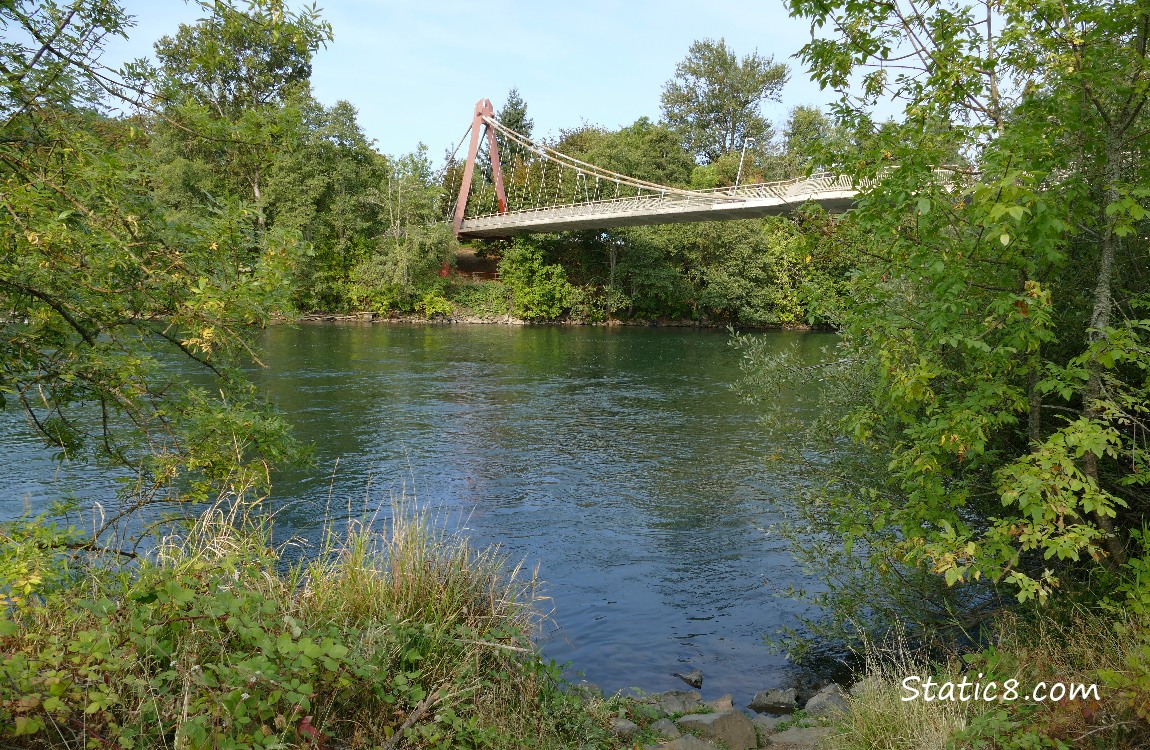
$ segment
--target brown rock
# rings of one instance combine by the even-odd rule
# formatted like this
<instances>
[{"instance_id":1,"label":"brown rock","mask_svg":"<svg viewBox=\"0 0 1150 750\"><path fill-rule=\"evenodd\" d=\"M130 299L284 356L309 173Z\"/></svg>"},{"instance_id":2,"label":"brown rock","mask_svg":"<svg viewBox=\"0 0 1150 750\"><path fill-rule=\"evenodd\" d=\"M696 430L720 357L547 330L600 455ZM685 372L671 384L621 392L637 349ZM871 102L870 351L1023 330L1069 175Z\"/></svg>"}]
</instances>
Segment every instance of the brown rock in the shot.
<instances>
[{"instance_id":1,"label":"brown rock","mask_svg":"<svg viewBox=\"0 0 1150 750\"><path fill-rule=\"evenodd\" d=\"M704 739L722 743L730 750L752 750L757 747L757 736L754 728L749 719L740 711L732 710L719 713L699 714L691 714L680 718L677 723L683 732L695 734Z\"/></svg>"},{"instance_id":2,"label":"brown rock","mask_svg":"<svg viewBox=\"0 0 1150 750\"><path fill-rule=\"evenodd\" d=\"M773 750L815 750L820 739L830 734L832 730L827 727L814 727L810 728L792 728L770 736L766 748Z\"/></svg>"}]
</instances>

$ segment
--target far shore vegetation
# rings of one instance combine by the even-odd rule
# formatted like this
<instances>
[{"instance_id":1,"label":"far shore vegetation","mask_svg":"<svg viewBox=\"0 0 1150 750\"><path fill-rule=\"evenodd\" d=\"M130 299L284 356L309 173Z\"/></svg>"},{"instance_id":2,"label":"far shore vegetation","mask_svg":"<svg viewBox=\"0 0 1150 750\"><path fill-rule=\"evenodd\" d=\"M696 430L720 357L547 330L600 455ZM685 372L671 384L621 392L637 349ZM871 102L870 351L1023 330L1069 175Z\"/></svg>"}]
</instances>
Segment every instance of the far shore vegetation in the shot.
<instances>
[{"instance_id":1,"label":"far shore vegetation","mask_svg":"<svg viewBox=\"0 0 1150 750\"><path fill-rule=\"evenodd\" d=\"M629 748L654 738L642 717L633 738L612 729L631 704L572 689L532 642L541 613L532 577L493 550L477 550L404 504L385 523L333 528L318 549L298 557L273 544L265 499L279 467L308 460L287 421L247 378L261 326L311 313L609 323L671 320L729 327L744 360L740 388L765 425L797 419L772 396L795 381L818 382L829 419L776 459L806 479L801 516L777 530L824 584L802 629L770 636L797 661L814 646L854 653L861 683L822 746L849 748L1133 748L1150 746L1150 12L1144 0L890 0L785 0L786 11L813 24L803 49L737 55L722 39L696 40L662 88L661 109L616 130L587 124L536 135L527 103L513 87L497 105L502 123L585 162L669 187L703 189L837 171L866 182L853 211L834 217L807 205L784 217L534 236L460 246L448 224L454 173L426 150L387 155L363 134L352 103L321 104L311 93L312 58L337 40L320 10L276 0L204 1L202 18L156 41L154 58L111 71L98 62L108 38L134 32L117 0L14 0L0 4L0 172L0 400L64 460L85 459L128 478L82 532L64 521L78 510L67 498L0 526L0 745L21 748ZM902 701L901 680L909 675L1098 685L1098 699L1041 701ZM769 351L749 328L805 326L838 331L835 355L814 370ZM796 103L777 124L760 112L798 74L842 95L827 109ZM522 189L528 153L504 142L509 190Z\"/></svg>"}]
</instances>

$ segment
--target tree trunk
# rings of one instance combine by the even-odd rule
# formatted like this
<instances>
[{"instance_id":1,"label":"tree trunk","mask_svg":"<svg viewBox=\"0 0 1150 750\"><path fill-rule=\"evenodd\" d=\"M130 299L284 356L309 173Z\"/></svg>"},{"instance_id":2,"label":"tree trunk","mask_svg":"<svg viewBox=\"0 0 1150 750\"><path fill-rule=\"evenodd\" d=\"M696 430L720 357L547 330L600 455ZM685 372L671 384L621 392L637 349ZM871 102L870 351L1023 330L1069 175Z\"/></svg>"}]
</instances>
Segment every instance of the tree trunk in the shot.
<instances>
[{"instance_id":1,"label":"tree trunk","mask_svg":"<svg viewBox=\"0 0 1150 750\"><path fill-rule=\"evenodd\" d=\"M261 203L261 175L260 168L256 165L252 178L252 184L254 200L257 209L256 216L257 225L262 240L262 236L266 231L266 220Z\"/></svg>"},{"instance_id":2,"label":"tree trunk","mask_svg":"<svg viewBox=\"0 0 1150 750\"><path fill-rule=\"evenodd\" d=\"M1036 355L1031 357L1028 375L1028 436L1032 445L1037 445L1042 440L1041 421L1042 395L1037 386L1040 379L1042 361L1040 356Z\"/></svg>"},{"instance_id":3,"label":"tree trunk","mask_svg":"<svg viewBox=\"0 0 1150 750\"><path fill-rule=\"evenodd\" d=\"M1088 345L1093 346L1105 339L1104 329L1109 326L1112 303L1112 276L1118 238L1114 232L1114 219L1105 214L1105 206L1117 202L1120 197L1118 187L1120 176L1121 145L1119 136L1112 131L1107 139L1104 175L1105 195L1101 225L1100 257L1094 296L1094 302L1088 333ZM1093 358L1089 364L1089 376L1083 396L1082 416L1091 421L1099 420L1098 402L1102 392L1102 364ZM1113 519L1096 511L1095 518L1104 535L1104 543L1109 554L1108 565L1113 569L1125 563L1127 558L1123 543L1116 534ZM1087 451L1083 457L1083 471L1099 487L1099 456Z\"/></svg>"}]
</instances>

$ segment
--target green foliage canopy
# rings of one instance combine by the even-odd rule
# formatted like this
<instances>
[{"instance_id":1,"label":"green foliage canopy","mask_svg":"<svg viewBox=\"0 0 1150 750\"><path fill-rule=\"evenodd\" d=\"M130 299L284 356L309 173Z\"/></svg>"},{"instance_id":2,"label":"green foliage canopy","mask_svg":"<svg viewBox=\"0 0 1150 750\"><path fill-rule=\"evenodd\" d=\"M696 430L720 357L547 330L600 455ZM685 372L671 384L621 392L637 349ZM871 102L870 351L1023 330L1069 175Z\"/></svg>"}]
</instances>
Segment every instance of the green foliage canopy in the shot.
<instances>
[{"instance_id":1,"label":"green foliage canopy","mask_svg":"<svg viewBox=\"0 0 1150 750\"><path fill-rule=\"evenodd\" d=\"M237 202L222 202L196 215L173 216L154 200L151 188L156 171L138 118L111 119L98 110L95 92L124 92L124 79L96 63L106 37L125 33L127 20L120 9L108 2L78 2L66 7L49 2L0 5L0 20L10 41L0 46L0 64L6 72L0 162L5 188L0 194L0 297L5 315L0 343L0 393L18 400L34 429L65 456L94 455L128 473L123 508L111 513L97 535L114 528L123 515L155 498L195 499L267 485L270 466L294 453L285 424L260 403L233 365L250 361L250 328L286 308L285 280L300 250L297 236L273 231L254 243L249 208ZM193 386L179 371L190 362L213 379L210 388ZM245 266L219 262L242 252Z\"/></svg>"},{"instance_id":2,"label":"green foliage canopy","mask_svg":"<svg viewBox=\"0 0 1150 750\"><path fill-rule=\"evenodd\" d=\"M773 56L762 56L756 53L739 57L726 46L725 40L714 41L707 39L692 43L686 57L677 65L675 77L665 84L661 99L662 112L666 123L680 133L687 148L700 163L713 162L726 153L738 150L747 139L770 140L772 128L761 114L760 105L766 99L778 101L789 74L786 65L774 62Z\"/></svg>"},{"instance_id":3,"label":"green foliage canopy","mask_svg":"<svg viewBox=\"0 0 1150 750\"><path fill-rule=\"evenodd\" d=\"M1148 381L1146 239L1150 178L1146 149L1149 16L1140 2L939 2L915 9L903 3L790 0L791 10L831 33L816 37L801 53L817 81L844 94L836 113L851 130L867 134L852 157L858 174L875 180L853 218L864 242L859 253L874 259L855 277L842 321L848 359L869 382L847 425L854 435L889 456L890 485L864 497L838 519L840 533L879 544L888 558L922 565L952 585L991 581L1025 599L1045 600L1063 581L1119 569L1130 557L1131 532L1146 524ZM876 126L870 107L885 96L905 105L905 121ZM860 91L851 87L852 74L865 68ZM900 530L897 539L882 536L887 527Z\"/></svg>"}]
</instances>

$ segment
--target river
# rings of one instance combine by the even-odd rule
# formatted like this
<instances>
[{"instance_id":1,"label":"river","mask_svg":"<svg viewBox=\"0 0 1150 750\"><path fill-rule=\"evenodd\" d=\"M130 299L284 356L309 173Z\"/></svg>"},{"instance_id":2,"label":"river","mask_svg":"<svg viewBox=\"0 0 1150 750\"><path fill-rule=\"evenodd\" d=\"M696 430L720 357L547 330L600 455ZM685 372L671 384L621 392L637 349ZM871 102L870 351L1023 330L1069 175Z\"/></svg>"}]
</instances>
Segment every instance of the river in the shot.
<instances>
[{"instance_id":1,"label":"river","mask_svg":"<svg viewBox=\"0 0 1150 750\"><path fill-rule=\"evenodd\" d=\"M796 472L771 469L767 460L785 435L768 438L755 413L732 392L740 357L722 331L626 327L307 324L270 328L265 335L266 365L254 377L316 450L314 467L282 473L276 480L277 535L316 539L325 520L336 525L379 509L382 526L393 498L404 494L480 544L498 544L512 559L538 569L553 608L542 642L545 653L610 691L632 687L653 691L685 687L672 672L702 669L706 698L729 692L744 704L756 690L789 682L790 664L767 647L763 636L796 622L803 608L780 594L790 585L815 585L793 561L771 526L796 498L802 479ZM53 474L48 454L25 438L10 405L0 432L0 458L9 490L0 504L0 518L65 491L85 499L106 491L110 480L67 465ZM830 334L762 333L778 346L797 346L807 360L818 361L835 340Z\"/></svg>"}]
</instances>

